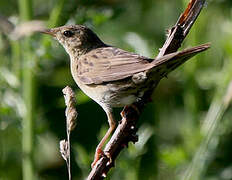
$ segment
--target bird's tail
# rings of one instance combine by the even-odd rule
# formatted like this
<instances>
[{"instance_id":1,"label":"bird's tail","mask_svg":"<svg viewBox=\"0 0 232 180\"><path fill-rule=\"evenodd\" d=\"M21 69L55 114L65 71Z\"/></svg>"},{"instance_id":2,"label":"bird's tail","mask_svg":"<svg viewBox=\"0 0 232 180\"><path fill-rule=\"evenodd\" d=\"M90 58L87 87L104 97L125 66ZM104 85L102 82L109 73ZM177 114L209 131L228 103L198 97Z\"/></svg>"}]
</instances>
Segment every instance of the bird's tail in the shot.
<instances>
[{"instance_id":1,"label":"bird's tail","mask_svg":"<svg viewBox=\"0 0 232 180\"><path fill-rule=\"evenodd\" d=\"M210 46L209 42L208 44L204 44L191 48L186 49L182 51L177 52L168 54L160 58L156 58L153 62L151 62L152 67L151 71L160 74L161 78L165 76L170 72L172 71L185 62L189 59L197 54L206 50L210 47Z\"/></svg>"}]
</instances>

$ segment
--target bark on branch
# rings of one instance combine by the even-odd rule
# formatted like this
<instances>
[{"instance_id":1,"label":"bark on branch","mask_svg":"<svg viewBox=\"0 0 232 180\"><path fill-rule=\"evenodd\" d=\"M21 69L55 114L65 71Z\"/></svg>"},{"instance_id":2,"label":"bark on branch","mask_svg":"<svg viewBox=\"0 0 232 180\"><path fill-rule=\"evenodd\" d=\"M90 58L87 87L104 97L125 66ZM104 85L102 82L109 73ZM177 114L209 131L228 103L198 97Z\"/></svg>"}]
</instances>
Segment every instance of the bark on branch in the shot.
<instances>
[{"instance_id":1,"label":"bark on branch","mask_svg":"<svg viewBox=\"0 0 232 180\"><path fill-rule=\"evenodd\" d=\"M125 107L122 112L122 119L110 140L105 147L104 152L108 152L108 153L112 158L112 162L110 162L109 158L105 156L101 157L95 166L91 171L87 179L88 180L101 180L105 178L108 172L114 165L115 160L121 151L126 147L127 147L129 142L133 142L134 143L138 141L138 137L136 134L137 131L136 124L138 120L140 112L142 111L146 103L149 102L150 98L152 92L148 92L141 101L130 106ZM205 4L206 0L190 0L188 6L184 12L180 16L176 24L170 29L166 40L157 57L159 58L165 55L170 53L175 52L181 47L183 41L188 34L192 26L193 25Z\"/></svg>"}]
</instances>

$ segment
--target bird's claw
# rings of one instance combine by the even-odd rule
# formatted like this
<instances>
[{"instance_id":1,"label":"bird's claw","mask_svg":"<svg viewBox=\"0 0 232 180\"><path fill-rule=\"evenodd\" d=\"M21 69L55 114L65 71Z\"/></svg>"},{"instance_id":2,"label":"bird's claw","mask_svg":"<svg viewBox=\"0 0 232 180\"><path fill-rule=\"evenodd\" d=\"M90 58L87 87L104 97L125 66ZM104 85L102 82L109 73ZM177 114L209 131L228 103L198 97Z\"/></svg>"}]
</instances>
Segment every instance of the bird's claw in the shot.
<instances>
[{"instance_id":1,"label":"bird's claw","mask_svg":"<svg viewBox=\"0 0 232 180\"><path fill-rule=\"evenodd\" d=\"M109 165L113 162L112 159L111 154L109 152L105 152L101 150L103 149L97 149L96 151L94 160L91 165L92 169L93 169L97 162L102 156L106 156L109 160L107 164L108 165Z\"/></svg>"},{"instance_id":2,"label":"bird's claw","mask_svg":"<svg viewBox=\"0 0 232 180\"><path fill-rule=\"evenodd\" d=\"M104 155L104 151L103 153L102 148L101 150L100 148L96 150L95 155L94 161L92 162L91 167L94 168L94 166L95 166L97 162L100 158L101 157Z\"/></svg>"}]
</instances>

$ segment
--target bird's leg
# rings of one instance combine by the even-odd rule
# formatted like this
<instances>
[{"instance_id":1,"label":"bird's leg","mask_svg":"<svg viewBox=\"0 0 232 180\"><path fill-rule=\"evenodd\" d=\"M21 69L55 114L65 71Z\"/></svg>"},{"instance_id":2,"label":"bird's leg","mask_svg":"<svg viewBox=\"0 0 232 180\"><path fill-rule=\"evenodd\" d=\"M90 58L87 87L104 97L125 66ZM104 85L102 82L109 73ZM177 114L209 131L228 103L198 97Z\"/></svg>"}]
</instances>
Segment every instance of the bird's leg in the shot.
<instances>
[{"instance_id":1,"label":"bird's leg","mask_svg":"<svg viewBox=\"0 0 232 180\"><path fill-rule=\"evenodd\" d=\"M103 150L102 152L102 147L103 147L105 142L111 134L115 128L116 126L116 122L115 122L111 111L109 110L105 110L105 111L107 115L109 126L109 128L104 136L98 145L96 149L95 156L93 163L91 165L92 169L94 167L96 163L100 158L102 154L104 154ZM111 162L111 157L108 157L110 156L106 154L106 155L110 160Z\"/></svg>"}]
</instances>

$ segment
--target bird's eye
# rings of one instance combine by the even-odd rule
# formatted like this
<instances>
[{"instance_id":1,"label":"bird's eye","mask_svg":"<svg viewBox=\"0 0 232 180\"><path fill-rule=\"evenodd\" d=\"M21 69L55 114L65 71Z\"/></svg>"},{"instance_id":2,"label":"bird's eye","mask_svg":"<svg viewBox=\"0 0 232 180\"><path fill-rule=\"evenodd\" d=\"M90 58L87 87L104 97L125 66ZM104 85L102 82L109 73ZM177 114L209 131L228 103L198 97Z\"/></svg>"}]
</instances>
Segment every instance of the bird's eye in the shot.
<instances>
[{"instance_id":1,"label":"bird's eye","mask_svg":"<svg viewBox=\"0 0 232 180\"><path fill-rule=\"evenodd\" d=\"M71 37L75 34L71 31L69 30L67 30L63 32L63 35L67 37Z\"/></svg>"}]
</instances>

